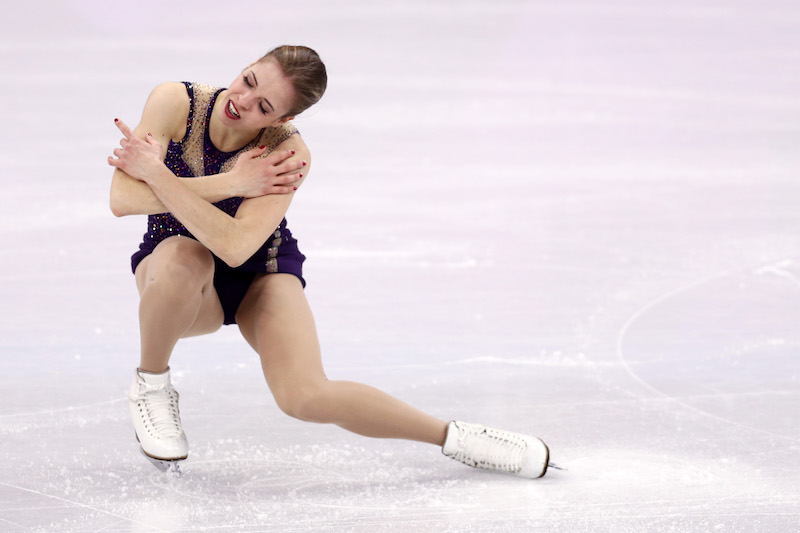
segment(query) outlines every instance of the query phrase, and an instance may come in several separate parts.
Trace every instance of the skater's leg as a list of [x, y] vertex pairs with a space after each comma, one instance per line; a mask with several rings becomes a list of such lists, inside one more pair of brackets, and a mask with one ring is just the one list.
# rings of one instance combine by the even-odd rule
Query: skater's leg
[[442, 445], [446, 436], [447, 424], [408, 405], [372, 387], [353, 382], [328, 380], [323, 370], [314, 321], [300, 282], [295, 276], [288, 274], [270, 274], [256, 279], [248, 292], [237, 313], [237, 322], [243, 335], [260, 356], [265, 377], [279, 407], [290, 415], [303, 420], [324, 423], [334, 423], [352, 432], [371, 437], [400, 438]]
[[175, 236], [164, 240], [136, 267], [136, 279], [141, 298], [140, 309], [141, 360], [129, 393], [129, 404], [136, 434], [144, 454], [153, 460], [177, 461], [188, 456], [188, 442], [182, 428], [178, 406], [178, 394], [172, 386], [168, 366], [170, 355], [179, 338], [211, 332], [219, 328], [223, 321], [223, 311], [213, 284], [214, 260], [210, 252], [198, 242], [187, 237]]
[[136, 280], [141, 299], [139, 310], [141, 345], [141, 356], [140, 369], [151, 372], [162, 372], [167, 369], [169, 358], [175, 345], [180, 338], [213, 332], [221, 327], [223, 320], [223, 311], [213, 284], [214, 266], [213, 256], [202, 244], [188, 237], [176, 236], [164, 240], [136, 268]]

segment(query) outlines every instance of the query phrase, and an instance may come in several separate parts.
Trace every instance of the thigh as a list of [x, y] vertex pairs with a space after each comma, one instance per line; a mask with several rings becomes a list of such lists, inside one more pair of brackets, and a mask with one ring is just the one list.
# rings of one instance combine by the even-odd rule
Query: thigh
[[284, 387], [297, 387], [326, 381], [321, 360], [320, 349], [313, 317], [300, 281], [294, 274], [276, 274], [260, 275], [255, 279], [243, 301], [236, 316], [237, 322], [244, 337], [259, 354], [266, 380], [271, 390], [275, 391]]
[[200, 299], [198, 313], [192, 325], [181, 337], [188, 337], [210, 333], [219, 329], [223, 322], [224, 312], [213, 283], [214, 273], [214, 261], [212, 253], [196, 240], [182, 236], [174, 236], [166, 239], [159, 243], [151, 254], [144, 258], [136, 268], [135, 276], [140, 298], [144, 297], [145, 291], [158, 281], [177, 284], [183, 291], [198, 293]]

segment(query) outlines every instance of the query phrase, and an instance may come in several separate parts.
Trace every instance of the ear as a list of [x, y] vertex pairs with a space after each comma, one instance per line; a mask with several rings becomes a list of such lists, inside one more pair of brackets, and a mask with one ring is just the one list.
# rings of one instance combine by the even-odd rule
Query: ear
[[293, 116], [289, 116], [277, 120], [272, 123], [272, 127], [276, 127], [292, 120], [296, 117]]

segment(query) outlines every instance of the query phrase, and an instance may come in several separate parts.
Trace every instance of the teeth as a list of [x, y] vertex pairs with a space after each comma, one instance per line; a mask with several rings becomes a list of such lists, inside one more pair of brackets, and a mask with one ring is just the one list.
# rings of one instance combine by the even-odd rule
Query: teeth
[[234, 106], [232, 101], [229, 101], [229, 106], [228, 104], [229, 111], [232, 115], [238, 118], [240, 117]]

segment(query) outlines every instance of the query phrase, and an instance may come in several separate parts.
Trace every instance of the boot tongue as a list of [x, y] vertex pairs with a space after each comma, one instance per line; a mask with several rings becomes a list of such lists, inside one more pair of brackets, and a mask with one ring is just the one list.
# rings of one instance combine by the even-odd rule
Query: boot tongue
[[459, 445], [459, 440], [460, 432], [455, 421], [451, 421], [448, 425], [448, 428], [445, 441], [442, 447], [442, 454], [450, 456], [457, 452]]
[[170, 375], [169, 369], [162, 373], [152, 373], [139, 370], [138, 372], [139, 374], [146, 384], [154, 386], [165, 385], [170, 383]]

